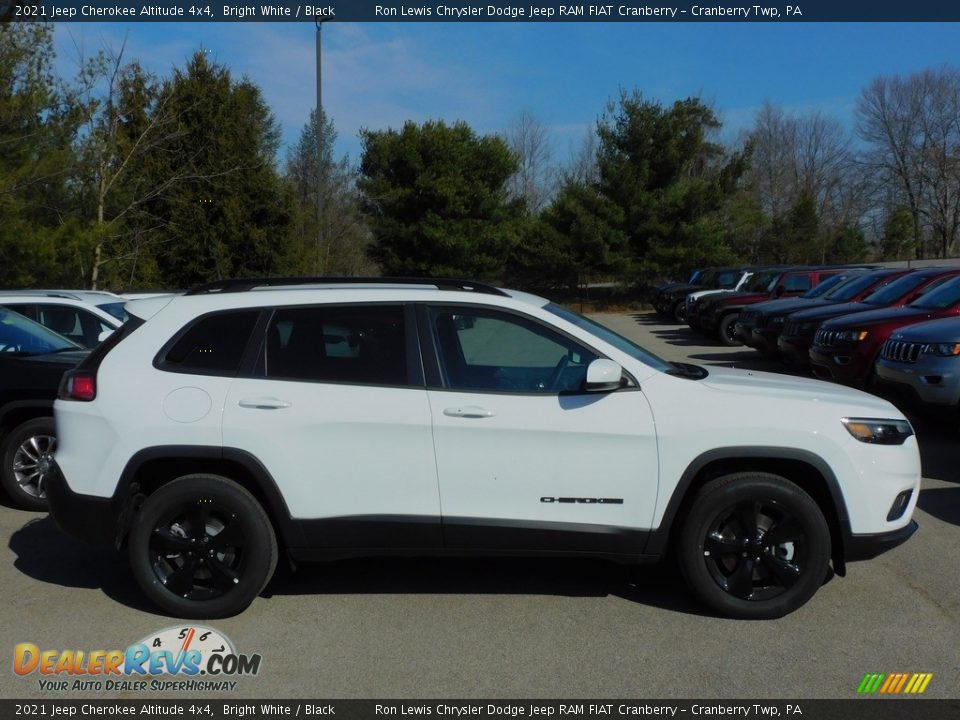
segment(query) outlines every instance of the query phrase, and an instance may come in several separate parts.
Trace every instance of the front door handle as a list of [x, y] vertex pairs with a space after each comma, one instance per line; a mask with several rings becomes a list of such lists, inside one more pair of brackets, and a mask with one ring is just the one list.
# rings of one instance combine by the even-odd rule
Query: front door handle
[[475, 418], [484, 418], [493, 417], [494, 413], [481, 407], [475, 406], [464, 406], [460, 407], [451, 407], [447, 408], [443, 411], [444, 415], [452, 417]]
[[241, 408], [256, 409], [266, 409], [270, 410], [288, 408], [292, 404], [274, 397], [256, 397], [254, 398], [245, 398], [240, 400], [238, 404]]

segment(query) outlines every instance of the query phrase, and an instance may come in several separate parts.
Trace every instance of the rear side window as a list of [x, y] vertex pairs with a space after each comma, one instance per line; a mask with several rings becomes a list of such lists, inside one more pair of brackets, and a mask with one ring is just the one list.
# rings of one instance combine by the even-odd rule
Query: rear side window
[[359, 306], [320, 306], [277, 309], [267, 329], [264, 374], [271, 379], [400, 386], [409, 384], [408, 377], [404, 307], [397, 305], [363, 305]]
[[232, 376], [237, 373], [251, 334], [259, 316], [259, 310], [218, 313], [204, 317], [187, 328], [163, 356], [158, 365], [160, 369], [177, 372]]

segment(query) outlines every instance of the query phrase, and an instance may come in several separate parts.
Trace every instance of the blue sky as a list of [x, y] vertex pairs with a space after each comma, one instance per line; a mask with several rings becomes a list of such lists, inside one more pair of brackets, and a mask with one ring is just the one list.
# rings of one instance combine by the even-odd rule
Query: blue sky
[[[339, 131], [338, 152], [359, 159], [358, 129], [400, 127], [405, 120], [463, 119], [480, 133], [500, 132], [526, 109], [549, 128], [556, 159], [563, 160], [575, 149], [619, 88], [636, 89], [664, 103], [695, 94], [712, 103], [725, 125], [727, 139], [751, 124], [756, 109], [767, 100], [795, 112], [817, 109], [851, 127], [857, 94], [877, 75], [903, 74], [945, 64], [960, 65], [958, 24], [672, 23], [396, 23], [327, 23], [323, 30], [323, 103]], [[105, 42], [117, 47], [127, 37], [127, 58], [138, 58], [148, 70], [163, 76], [202, 46], [239, 76], [245, 74], [260, 86], [282, 128], [284, 144], [294, 144], [315, 102], [315, 36], [313, 23], [269, 23], [80, 23], [55, 25], [59, 71], [69, 75], [76, 69], [77, 46], [89, 55]]]

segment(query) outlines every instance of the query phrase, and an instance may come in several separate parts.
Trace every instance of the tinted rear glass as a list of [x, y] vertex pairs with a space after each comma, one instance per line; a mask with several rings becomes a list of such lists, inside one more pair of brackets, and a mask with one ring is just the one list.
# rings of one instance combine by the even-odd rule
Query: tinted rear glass
[[160, 364], [161, 369], [190, 373], [235, 375], [239, 368], [242, 357], [259, 314], [258, 310], [219, 313], [202, 318], [187, 329], [166, 353]]

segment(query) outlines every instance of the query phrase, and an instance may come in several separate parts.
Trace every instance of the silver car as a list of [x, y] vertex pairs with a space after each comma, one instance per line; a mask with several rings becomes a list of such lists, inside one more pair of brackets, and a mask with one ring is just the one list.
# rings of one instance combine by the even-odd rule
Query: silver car
[[925, 403], [943, 406], [957, 406], [960, 402], [960, 318], [948, 318], [911, 325], [894, 332], [882, 347], [876, 366], [876, 374], [881, 381], [912, 389], [917, 397]]

